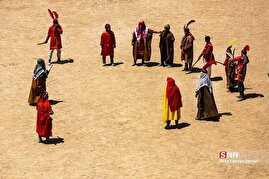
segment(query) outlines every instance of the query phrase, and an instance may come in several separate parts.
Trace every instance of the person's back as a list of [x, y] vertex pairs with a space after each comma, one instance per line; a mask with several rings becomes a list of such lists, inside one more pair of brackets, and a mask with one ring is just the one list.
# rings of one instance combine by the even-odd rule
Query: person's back
[[46, 92], [42, 94], [42, 96], [38, 102], [36, 106], [37, 110], [36, 130], [37, 134], [38, 132], [39, 142], [42, 142], [42, 137], [46, 137], [46, 142], [49, 142], [49, 137], [52, 136], [52, 120], [50, 116], [51, 108], [51, 106], [48, 99], [48, 92], [47, 94]]

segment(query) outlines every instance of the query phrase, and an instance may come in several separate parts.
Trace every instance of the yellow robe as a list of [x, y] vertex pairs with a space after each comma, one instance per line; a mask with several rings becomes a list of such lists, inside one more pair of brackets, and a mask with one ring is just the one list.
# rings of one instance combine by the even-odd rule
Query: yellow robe
[[164, 90], [162, 102], [162, 115], [163, 123], [165, 123], [169, 120], [178, 120], [181, 118], [181, 114], [180, 107], [177, 111], [171, 112], [168, 102], [168, 100], [166, 96], [166, 87]]

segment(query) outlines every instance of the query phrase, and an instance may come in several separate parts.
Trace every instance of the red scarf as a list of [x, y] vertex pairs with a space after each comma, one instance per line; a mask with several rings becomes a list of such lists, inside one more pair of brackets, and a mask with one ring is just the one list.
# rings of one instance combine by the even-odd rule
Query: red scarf
[[173, 112], [177, 110], [181, 107], [183, 106], [182, 103], [181, 94], [179, 89], [175, 83], [175, 80], [173, 78], [169, 77], [167, 79], [166, 96], [168, 100], [168, 103], [170, 107], [171, 112]]

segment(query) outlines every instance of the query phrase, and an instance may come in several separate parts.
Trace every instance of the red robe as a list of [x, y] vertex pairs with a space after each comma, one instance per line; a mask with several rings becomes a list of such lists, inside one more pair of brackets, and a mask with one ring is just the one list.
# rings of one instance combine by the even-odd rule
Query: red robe
[[168, 102], [171, 112], [173, 112], [177, 110], [183, 106], [182, 103], [182, 99], [181, 94], [179, 89], [175, 83], [174, 79], [169, 77], [168, 76], [167, 81], [166, 94], [168, 101]]
[[[62, 28], [58, 23], [57, 25], [53, 25], [49, 28], [48, 33], [48, 34], [50, 37], [50, 50], [59, 49], [63, 48], [62, 47], [61, 39], [61, 35], [63, 32]], [[55, 27], [57, 26], [60, 27], [56, 29]]]
[[238, 81], [240, 82], [244, 82], [246, 74], [246, 67], [247, 63], [249, 63], [248, 59], [246, 59], [245, 61], [244, 56], [239, 56], [233, 59], [236, 61], [238, 61], [237, 68], [237, 73]]
[[114, 46], [116, 45], [115, 36], [113, 32], [113, 31], [108, 32], [106, 31], [102, 33], [101, 40], [100, 44], [102, 48], [101, 55], [104, 56], [110, 56], [114, 57]]
[[208, 42], [205, 46], [203, 52], [202, 51], [203, 56], [207, 63], [208, 62], [212, 60], [215, 61], [214, 55], [213, 52], [213, 46], [211, 42]]
[[48, 137], [52, 136], [52, 120], [50, 116], [51, 104], [50, 106], [49, 100], [43, 101], [43, 100], [41, 97], [40, 99], [36, 106], [37, 110], [36, 130], [36, 132], [42, 137]]

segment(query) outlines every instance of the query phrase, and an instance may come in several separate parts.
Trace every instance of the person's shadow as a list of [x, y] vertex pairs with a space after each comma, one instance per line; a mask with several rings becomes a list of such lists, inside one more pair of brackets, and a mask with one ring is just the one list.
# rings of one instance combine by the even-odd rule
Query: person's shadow
[[51, 63], [54, 64], [62, 64], [60, 65], [68, 63], [73, 63], [74, 61], [74, 59], [68, 58], [68, 59], [57, 61]]
[[116, 62], [115, 61], [114, 66], [117, 66], [123, 64], [123, 62]]
[[179, 123], [176, 127], [176, 125], [171, 125], [170, 128], [166, 129], [168, 130], [175, 129], [182, 129], [190, 126], [191, 124], [184, 122], [183, 123]]
[[191, 69], [191, 73], [200, 73], [201, 71], [201, 69], [196, 67], [194, 67]]
[[43, 142], [44, 144], [48, 144], [48, 145], [52, 144], [56, 145], [60, 143], [64, 143], [64, 138], [62, 138], [58, 136], [56, 137], [58, 138], [51, 138], [50, 137], [49, 142]]
[[147, 62], [145, 63], [147, 67], [154, 67], [159, 65], [159, 63], [157, 62]]
[[253, 93], [248, 93], [250, 94], [245, 94], [245, 99], [257, 98], [258, 97], [262, 98], [265, 96], [263, 94]]
[[174, 67], [182, 67], [184, 65], [175, 63], [171, 66]]

